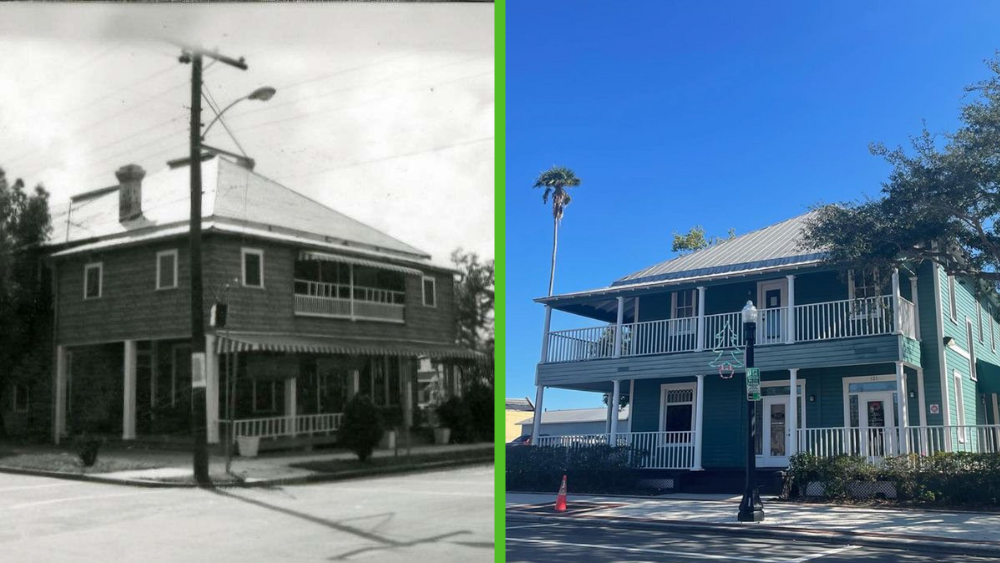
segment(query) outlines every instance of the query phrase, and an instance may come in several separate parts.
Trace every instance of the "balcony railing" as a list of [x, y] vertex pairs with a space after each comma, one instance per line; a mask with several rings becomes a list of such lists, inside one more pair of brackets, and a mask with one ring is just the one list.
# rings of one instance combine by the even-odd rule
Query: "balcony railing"
[[[870, 298], [846, 300], [794, 306], [789, 320], [789, 307], [763, 309], [758, 312], [756, 343], [760, 345], [815, 341], [891, 334], [895, 332], [897, 324], [904, 335], [915, 338], [916, 322], [914, 305], [901, 297], [899, 321], [893, 313], [893, 299], [890, 295]], [[622, 327], [620, 356], [635, 356], [695, 351], [701, 349], [734, 348], [743, 344], [743, 328], [740, 312], [704, 315], [702, 339], [698, 333], [699, 317], [625, 323]], [[613, 325], [556, 331], [548, 333], [547, 363], [580, 361], [616, 357], [615, 338], [617, 327]]]
[[232, 424], [234, 428], [233, 439], [240, 436], [247, 437], [274, 438], [284, 437], [307, 436], [322, 434], [330, 434], [339, 430], [343, 416], [341, 412], [320, 414], [272, 417], [251, 419], [223, 420], [219, 422], [225, 427]]
[[405, 300], [405, 293], [391, 290], [345, 284], [332, 283], [295, 279], [294, 312], [300, 315], [398, 322], [404, 322]]
[[959, 452], [1000, 453], [1000, 425], [985, 425], [957, 426], [946, 425], [942, 426], [908, 426], [904, 428], [847, 428], [839, 427], [798, 429], [798, 451], [810, 453], [822, 457], [834, 457], [840, 455], [861, 456], [873, 463], [879, 463], [882, 458], [909, 453], [923, 455], [931, 455], [941, 452]]
[[[689, 469], [694, 467], [694, 447], [696, 435], [694, 431], [673, 431], [669, 432], [626, 432], [617, 434], [615, 442], [618, 447], [628, 447], [632, 462], [637, 468], [648, 469]], [[583, 448], [609, 445], [610, 434], [582, 434], [580, 435], [550, 436], [539, 436], [535, 445], [542, 447]]]

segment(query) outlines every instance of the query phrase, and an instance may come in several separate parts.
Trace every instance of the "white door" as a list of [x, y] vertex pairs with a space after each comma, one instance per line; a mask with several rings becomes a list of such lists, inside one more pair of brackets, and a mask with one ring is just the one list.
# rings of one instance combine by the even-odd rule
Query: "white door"
[[860, 444], [863, 455], [875, 459], [894, 454], [896, 450], [896, 439], [894, 419], [893, 392], [868, 392], [859, 394], [859, 400]]
[[786, 324], [785, 311], [781, 308], [787, 306], [787, 279], [758, 282], [758, 308], [759, 312], [758, 329], [756, 340], [758, 344], [780, 343], [784, 341], [784, 328]]
[[763, 427], [762, 432], [762, 467], [787, 467], [790, 436], [786, 418], [790, 415], [789, 403], [791, 398], [787, 396], [764, 396], [761, 405], [763, 409], [762, 416]]

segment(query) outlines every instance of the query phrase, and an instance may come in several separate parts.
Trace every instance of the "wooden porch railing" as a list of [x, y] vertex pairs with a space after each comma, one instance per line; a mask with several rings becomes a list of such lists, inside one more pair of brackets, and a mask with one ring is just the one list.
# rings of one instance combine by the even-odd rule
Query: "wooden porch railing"
[[[674, 431], [672, 432], [630, 432], [618, 433], [615, 442], [618, 447], [629, 447], [637, 467], [645, 469], [691, 469], [694, 465], [694, 447], [696, 436], [694, 431]], [[581, 434], [579, 435], [549, 436], [540, 436], [534, 445], [541, 447], [584, 448], [609, 445], [610, 434]]]
[[223, 420], [219, 422], [224, 426], [233, 425], [235, 430], [233, 434], [234, 439], [241, 436], [248, 437], [272, 438], [316, 435], [321, 434], [330, 434], [340, 429], [343, 413], [327, 413], [323, 414], [302, 415], [282, 417], [272, 417], [249, 419]]
[[309, 280], [295, 279], [294, 310], [296, 314], [305, 315], [344, 318], [357, 318], [369, 320], [382, 320], [394, 322], [404, 322], [405, 292], [345, 284], [329, 283]]

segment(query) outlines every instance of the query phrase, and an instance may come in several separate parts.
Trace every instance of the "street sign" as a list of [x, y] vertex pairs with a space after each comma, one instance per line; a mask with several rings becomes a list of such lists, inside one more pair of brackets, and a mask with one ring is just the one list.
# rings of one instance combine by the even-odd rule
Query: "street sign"
[[931, 414], [939, 414], [940, 410], [939, 404], [931, 404], [929, 408], [930, 415]]
[[207, 381], [205, 372], [206, 366], [206, 354], [202, 351], [197, 353], [192, 353], [191, 360], [192, 358], [192, 379], [192, 388], [205, 388]]
[[760, 373], [758, 368], [746, 368], [746, 375], [747, 400], [755, 402], [761, 400], [760, 389]]

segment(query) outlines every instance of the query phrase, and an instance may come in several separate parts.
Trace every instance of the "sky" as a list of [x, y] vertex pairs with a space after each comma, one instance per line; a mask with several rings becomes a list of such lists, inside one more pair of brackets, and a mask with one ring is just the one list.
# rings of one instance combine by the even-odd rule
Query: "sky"
[[[531, 300], [546, 295], [552, 242], [552, 207], [543, 205], [540, 190], [531, 189], [539, 172], [555, 164], [571, 167], [582, 180], [561, 224], [555, 280], [555, 293], [605, 287], [618, 278], [669, 258], [672, 234], [700, 224], [711, 235], [724, 235], [731, 227], [741, 234], [804, 213], [812, 204], [856, 200], [877, 194], [890, 166], [868, 153], [869, 142], [881, 141], [889, 146], [906, 145], [924, 124], [935, 134], [955, 129], [965, 87], [989, 75], [983, 61], [1000, 49], [1000, 4], [985, 2], [671, 2], [591, 3], [550, 1], [509, 3], [507, 11], [506, 215], [507, 397], [535, 397], [534, 374], [542, 339], [543, 307]], [[546, 410], [602, 406], [599, 394], [546, 390]], [[599, 324], [554, 311], [551, 330]]]
[[[434, 262], [448, 264], [451, 251], [459, 246], [490, 259], [494, 254], [494, 20], [492, 4], [422, 4], [406, 5], [353, 3], [240, 5], [0, 4], [0, 147], [0, 168], [31, 186], [42, 183], [51, 194], [52, 204], [68, 201], [70, 195], [117, 184], [113, 171], [127, 163], [138, 163], [151, 174], [166, 167], [166, 160], [187, 156], [191, 66], [179, 63], [177, 41], [247, 59], [248, 71], [206, 61], [205, 88], [221, 107], [265, 84], [278, 90], [270, 102], [242, 101], [223, 118], [243, 150], [257, 162], [256, 171], [432, 254]], [[205, 142], [238, 153], [238, 147], [220, 124], [215, 124]], [[214, 116], [206, 106], [204, 124]]]

